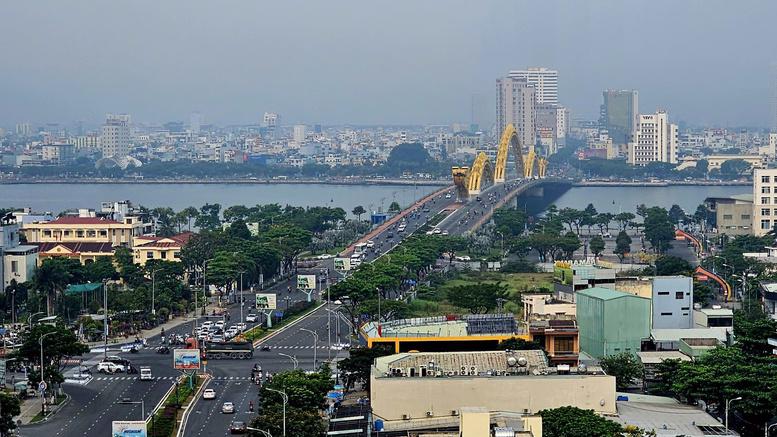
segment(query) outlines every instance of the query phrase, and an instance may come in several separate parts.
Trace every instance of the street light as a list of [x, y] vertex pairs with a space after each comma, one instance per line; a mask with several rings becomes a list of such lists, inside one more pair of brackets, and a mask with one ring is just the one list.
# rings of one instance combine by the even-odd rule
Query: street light
[[725, 429], [727, 433], [729, 429], [728, 421], [730, 404], [733, 402], [738, 401], [744, 399], [740, 396], [732, 399], [727, 399], [725, 402]]
[[288, 354], [282, 353], [277, 353], [281, 356], [283, 356], [290, 359], [292, 362], [294, 370], [295, 369], [297, 369], [298, 365], [298, 361], [296, 357]]
[[152, 278], [152, 315], [156, 316], [155, 305], [155, 274], [157, 271], [164, 270], [160, 268], [161, 269], [158, 269], [152, 270], [151, 274]]
[[243, 307], [244, 303], [243, 298], [243, 275], [247, 272], [243, 270], [239, 272], [240, 276], [240, 290], [239, 294], [240, 310], [240, 322], [243, 323]]
[[103, 306], [104, 312], [104, 358], [107, 358], [108, 342], [109, 329], [108, 328], [108, 310], [107, 287], [107, 280], [103, 278], [102, 285], [103, 294], [104, 302], [103, 300], [104, 308]]
[[122, 401], [118, 402], [118, 404], [126, 405], [139, 404], [141, 405], [141, 420], [145, 420], [146, 418], [145, 413], [144, 400], [137, 401], [133, 401], [129, 398], [123, 398]]
[[268, 387], [266, 389], [269, 391], [275, 392], [281, 395], [283, 400], [283, 436], [285, 437], [286, 435], [286, 406], [288, 402], [288, 396], [285, 391], [273, 389]]
[[769, 437], [769, 430], [773, 427], [777, 426], [777, 423], [774, 423], [770, 425], [767, 422], [765, 429], [765, 437]]
[[[41, 383], [45, 384], [44, 373], [44, 357], [43, 342], [44, 338], [50, 335], [53, 335], [57, 333], [56, 331], [52, 331], [44, 334], [40, 336], [39, 340], [40, 348], [40, 371]], [[41, 411], [45, 416], [45, 390], [44, 390], [42, 403], [41, 404], [42, 409]]]
[[[203, 261], [202, 266], [203, 290], [203, 298], [205, 301], [206, 291], [206, 270], [207, 264], [214, 259], [212, 258]], [[194, 326], [193, 335], [196, 335], [197, 324], [198, 312], [198, 304], [197, 293], [195, 290], [194, 295], [195, 311], [193, 328]], [[203, 310], [203, 314], [206, 306], [204, 301]]]
[[32, 330], [32, 328], [33, 320], [36, 315], [41, 315], [46, 313], [44, 312], [37, 312], [35, 313], [34, 313], [28, 318], [30, 330]]
[[309, 329], [305, 328], [300, 328], [300, 331], [308, 332], [308, 333], [312, 334], [314, 338], [313, 351], [313, 369], [311, 370], [315, 371], [316, 370], [317, 358], [317, 349], [318, 337], [319, 339], [318, 333]]

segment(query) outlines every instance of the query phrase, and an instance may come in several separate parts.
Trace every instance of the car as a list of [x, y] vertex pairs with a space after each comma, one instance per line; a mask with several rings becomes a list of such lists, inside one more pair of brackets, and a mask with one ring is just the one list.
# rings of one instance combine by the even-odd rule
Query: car
[[251, 313], [247, 315], [245, 320], [248, 322], [252, 323], [256, 322], [258, 318], [257, 314]]
[[203, 328], [207, 328], [213, 325], [214, 324], [213, 321], [207, 320], [209, 321], [202, 322], [200, 326]]
[[247, 326], [246, 323], [240, 322], [235, 325], [239, 331], [241, 331], [245, 330]]
[[159, 346], [156, 350], [156, 353], [163, 354], [169, 354], [170, 352], [170, 348], [167, 346], [161, 345], [163, 346]]
[[154, 379], [150, 367], [141, 367], [140, 370], [140, 378], [139, 378], [141, 381], [146, 380], [150, 381]]
[[223, 402], [221, 410], [223, 414], [234, 414], [235, 412], [235, 407], [233, 403], [231, 402]]
[[322, 254], [316, 257], [317, 260], [325, 260], [330, 259], [334, 257], [334, 255], [330, 254]]
[[224, 329], [224, 328], [226, 324], [223, 320], [219, 320], [221, 321], [217, 321], [214, 326], [217, 328], [215, 329]]
[[374, 241], [370, 240], [369, 239], [366, 243], [366, 247], [369, 248], [374, 248], [375, 244]]
[[452, 198], [452, 194], [450, 193], [446, 193], [445, 198], [448, 199]]
[[462, 255], [464, 256], [456, 256], [455, 259], [457, 261], [467, 262], [471, 261], [471, 257], [466, 255]]
[[214, 389], [208, 388], [203, 391], [202, 399], [206, 400], [212, 400], [216, 398], [216, 393]]
[[266, 345], [261, 345], [260, 350], [263, 351], [270, 351], [271, 349], [271, 347], [270, 346], [265, 344]]
[[113, 362], [104, 361], [97, 364], [97, 371], [101, 373], [111, 374], [124, 372], [125, 369], [123, 365], [113, 363]]
[[437, 235], [442, 233], [442, 231], [438, 228], [434, 228], [432, 232], [433, 232], [433, 234]]
[[450, 233], [446, 230], [443, 230], [441, 234], [441, 235], [446, 236], [450, 235], [448, 234]]
[[103, 361], [106, 362], [110, 362], [123, 366], [124, 368], [129, 367], [130, 363], [131, 363], [129, 359], [121, 358], [122, 357], [115, 355], [111, 356], [107, 356]]
[[233, 434], [243, 434], [247, 433], [247, 426], [245, 422], [239, 421], [233, 421], [230, 425], [230, 433]]

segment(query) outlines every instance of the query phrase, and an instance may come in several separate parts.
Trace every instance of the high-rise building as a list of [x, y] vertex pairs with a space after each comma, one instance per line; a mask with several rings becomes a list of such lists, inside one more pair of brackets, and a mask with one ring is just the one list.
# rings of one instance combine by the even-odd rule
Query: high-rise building
[[566, 139], [566, 134], [568, 130], [568, 120], [569, 114], [567, 109], [563, 106], [556, 104], [537, 104], [536, 109], [536, 128], [538, 132], [543, 131], [550, 131], [552, 134], [552, 140], [551, 149], [547, 151], [550, 154], [555, 153], [559, 147], [564, 147]]
[[190, 116], [190, 132], [195, 135], [200, 133], [201, 125], [201, 114], [198, 112], [193, 112]]
[[753, 233], [757, 236], [763, 236], [772, 230], [777, 223], [777, 169], [754, 169], [753, 178], [753, 196], [752, 227]]
[[508, 77], [525, 79], [529, 85], [535, 87], [535, 93], [536, 103], [541, 104], [558, 104], [558, 71], [545, 68], [546, 67], [530, 67], [525, 70], [512, 70], [508, 73]]
[[653, 114], [639, 114], [637, 129], [629, 146], [629, 163], [633, 165], [644, 166], [652, 162], [677, 163], [677, 145], [678, 129], [677, 125], [669, 123], [667, 112], [659, 111]]
[[265, 129], [266, 129], [267, 133], [270, 137], [275, 138], [277, 128], [280, 122], [280, 118], [278, 114], [270, 112], [264, 112], [262, 124]]
[[635, 90], [605, 90], [603, 93], [603, 104], [601, 110], [601, 127], [607, 129], [608, 133], [614, 144], [624, 144], [628, 143], [636, 130], [637, 126], [637, 118], [639, 113], [638, 104], [638, 92]]
[[130, 134], [130, 116], [126, 114], [117, 115], [111, 114], [107, 114], [105, 123], [102, 128], [102, 135], [100, 143], [100, 147], [102, 151], [103, 157], [118, 157], [127, 156], [129, 153], [131, 137]]
[[304, 144], [306, 136], [306, 125], [297, 124], [299, 125], [294, 125], [293, 130], [293, 139], [294, 143], [298, 146]]
[[769, 80], [770, 108], [771, 113], [768, 128], [773, 132], [777, 132], [777, 62], [772, 62], [770, 66]]
[[528, 84], [527, 80], [509, 76], [496, 80], [496, 98], [497, 138], [501, 135], [507, 125], [512, 123], [517, 131], [518, 135], [523, 147], [533, 149], [535, 142], [535, 123], [536, 109], [535, 88]]
[[30, 123], [17, 123], [15, 127], [15, 132], [17, 136], [30, 136], [32, 133], [32, 131]]

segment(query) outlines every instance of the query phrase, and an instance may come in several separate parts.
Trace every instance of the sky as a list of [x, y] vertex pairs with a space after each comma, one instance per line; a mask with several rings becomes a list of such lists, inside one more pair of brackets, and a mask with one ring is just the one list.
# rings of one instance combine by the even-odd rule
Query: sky
[[364, 124], [442, 124], [472, 121], [485, 125], [494, 122], [495, 79], [510, 70], [539, 65], [559, 70], [560, 102], [571, 109], [572, 117], [598, 118], [602, 89], [639, 89], [641, 113], [665, 108], [673, 120], [698, 125], [735, 126], [766, 126], [770, 115], [770, 67], [777, 59], [777, 2], [772, 0], [735, 2], [728, 0], [503, 0], [326, 0], [216, 0], [3, 0], [0, 5], [0, 126], [25, 121], [99, 123], [106, 113], [130, 113], [136, 122], [188, 121], [193, 110], [201, 113], [204, 121], [221, 125], [258, 122], [265, 111], [281, 113], [283, 123]]

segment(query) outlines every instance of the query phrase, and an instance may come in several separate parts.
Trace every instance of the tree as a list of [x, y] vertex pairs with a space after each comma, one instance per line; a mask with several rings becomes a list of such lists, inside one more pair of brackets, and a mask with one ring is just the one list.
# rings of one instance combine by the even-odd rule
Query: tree
[[677, 204], [673, 204], [670, 209], [668, 213], [670, 219], [673, 224], [677, 225], [681, 222], [686, 220], [686, 215], [683, 209]]
[[563, 223], [568, 224], [570, 232], [580, 233], [580, 227], [585, 217], [583, 211], [580, 211], [573, 208], [566, 207], [559, 210], [558, 215], [558, 219]]
[[609, 229], [609, 225], [614, 219], [615, 215], [610, 213], [599, 213], [595, 218], [595, 222], [599, 229], [601, 234], [605, 234]]
[[591, 227], [596, 224], [596, 217], [598, 213], [596, 209], [592, 203], [589, 203], [586, 207], [582, 212], [582, 217], [581, 224], [588, 227], [589, 235], [591, 232]]
[[735, 179], [743, 176], [750, 171], [751, 167], [749, 163], [742, 159], [731, 159], [723, 162], [720, 167], [720, 175], [724, 177]]
[[680, 359], [662, 359], [661, 362], [656, 365], [654, 374], [657, 381], [653, 391], [660, 394], [671, 395], [674, 378], [680, 366]]
[[394, 354], [393, 346], [384, 344], [377, 344], [370, 348], [363, 347], [353, 348], [349, 351], [349, 356], [338, 363], [338, 368], [343, 376], [345, 386], [348, 388], [354, 387], [357, 383], [362, 384], [365, 390], [369, 391], [369, 387], [371, 367], [375, 359], [384, 356]]
[[521, 338], [511, 337], [511, 338], [501, 341], [496, 348], [504, 350], [542, 350], [543, 346], [540, 341], [536, 339], [532, 341], [528, 341]]
[[494, 211], [493, 218], [496, 230], [507, 236], [516, 236], [523, 233], [527, 220], [527, 215], [523, 211], [513, 208], [500, 208]]
[[207, 203], [199, 209], [200, 211], [195, 221], [195, 225], [199, 228], [205, 230], [215, 230], [220, 229], [221, 225], [220, 215], [221, 205], [217, 203], [213, 204]]
[[391, 213], [397, 213], [401, 211], [401, 208], [398, 202], [394, 201], [389, 205], [388, 212]]
[[366, 211], [363, 206], [359, 205], [352, 210], [352, 214], [356, 216], [358, 221], [361, 221], [361, 215], [362, 215], [367, 212]]
[[384, 322], [392, 320], [405, 318], [410, 315], [409, 307], [403, 300], [382, 300], [379, 306], [377, 299], [372, 299], [363, 302], [359, 307], [358, 312], [361, 314], [365, 314], [372, 320], [378, 320], [378, 307], [380, 310], [380, 321]]
[[192, 223], [192, 219], [196, 219], [199, 215], [199, 211], [195, 208], [190, 206], [182, 210], [180, 213], [183, 217], [186, 217], [187, 221], [187, 230], [191, 231]]
[[36, 269], [33, 281], [37, 290], [46, 293], [47, 305], [47, 311], [50, 315], [54, 308], [54, 304], [64, 289], [70, 282], [73, 276], [62, 259], [56, 258], [44, 260], [40, 266]]
[[20, 414], [20, 401], [19, 397], [8, 393], [0, 393], [0, 435], [4, 436], [9, 435], [9, 432], [17, 428], [17, 426], [13, 419]]
[[674, 227], [665, 208], [655, 207], [651, 207], [646, 210], [644, 218], [644, 231], [645, 237], [651, 244], [656, 253], [662, 253], [668, 249], [670, 242], [675, 238]]
[[585, 410], [570, 406], [566, 406], [558, 408], [538, 411], [542, 419], [542, 428], [544, 437], [620, 437], [623, 429], [620, 425], [596, 414], [593, 410]]
[[[84, 344], [79, 342], [73, 332], [62, 325], [51, 326], [38, 324], [34, 326], [32, 330], [25, 335], [21, 346], [17, 352], [17, 356], [32, 362], [40, 362], [40, 337], [45, 334], [43, 359], [45, 370], [44, 376], [48, 382], [60, 382], [64, 381], [61, 373], [68, 358], [81, 355], [88, 352], [89, 348]], [[35, 383], [40, 382], [40, 372], [34, 376], [30, 376], [29, 380]]]
[[605, 243], [602, 237], [597, 235], [592, 238], [589, 243], [589, 248], [592, 253], [598, 258], [605, 249]]
[[579, 238], [578, 235], [572, 232], [567, 232], [563, 237], [557, 238], [555, 246], [556, 250], [567, 259], [572, 259], [575, 251], [582, 247], [582, 243]]
[[459, 307], [468, 309], [472, 314], [485, 313], [497, 306], [497, 299], [505, 299], [508, 295], [507, 286], [500, 283], [476, 283], [478, 284], [462, 285], [453, 287], [448, 291], [447, 296], [448, 301], [452, 304]]
[[424, 167], [432, 158], [421, 143], [404, 143], [398, 145], [391, 150], [386, 165], [399, 171], [411, 171]]
[[282, 435], [284, 426], [283, 409], [284, 398], [278, 391], [286, 393], [288, 402], [286, 409], [286, 431], [288, 435], [319, 435], [324, 432], [325, 426], [320, 414], [325, 396], [331, 387], [331, 382], [329, 378], [330, 368], [325, 365], [317, 372], [307, 375], [301, 370], [296, 370], [278, 373], [273, 376], [272, 382], [265, 383], [260, 392], [260, 403], [259, 414], [252, 422], [252, 427], [267, 430], [273, 435]]
[[630, 224], [636, 217], [633, 213], [627, 212], [622, 212], [615, 215], [614, 219], [619, 225], [619, 229], [623, 231], [627, 229]]
[[693, 269], [691, 265], [685, 260], [676, 256], [666, 255], [661, 255], [656, 258], [655, 263], [655, 274], [668, 276], [675, 275], [681, 275], [690, 276]]
[[616, 380], [616, 386], [618, 390], [624, 390], [633, 385], [635, 379], [639, 379], [643, 377], [644, 372], [644, 368], [642, 364], [635, 355], [627, 352], [607, 356], [600, 359], [600, 364], [603, 369], [608, 375], [615, 376]]

